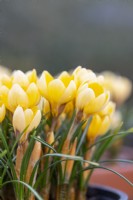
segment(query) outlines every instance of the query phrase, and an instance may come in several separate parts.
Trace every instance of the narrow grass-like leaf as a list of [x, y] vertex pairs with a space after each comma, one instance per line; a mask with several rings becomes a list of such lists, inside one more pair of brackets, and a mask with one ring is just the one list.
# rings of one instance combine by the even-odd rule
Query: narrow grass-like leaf
[[133, 187], [133, 183], [124, 176], [118, 172], [110, 168], [105, 167], [101, 166], [93, 166], [91, 167], [87, 167], [82, 170], [81, 170], [76, 174], [78, 174], [84, 171], [94, 169], [92, 170], [99, 168], [99, 169], [103, 169], [111, 172], [117, 175], [125, 181], [131, 186]]
[[0, 152], [0, 159], [6, 155], [7, 154], [7, 150], [4, 150], [4, 152], [3, 150], [1, 154]]
[[50, 145], [41, 139], [35, 136], [32, 136], [30, 137], [44, 145], [45, 146], [52, 150], [56, 153], [56, 150]]
[[133, 160], [121, 159], [111, 159], [109, 160], [102, 160], [98, 162], [101, 163], [114, 163], [118, 162], [123, 163], [128, 163], [133, 164]]
[[78, 154], [81, 147], [81, 146], [85, 140], [86, 135], [91, 121], [92, 120], [91, 116], [87, 122], [87, 124], [81, 138], [76, 150], [76, 156]]
[[[7, 182], [3, 183], [3, 186], [10, 183], [19, 183], [27, 187], [34, 195], [38, 200], [43, 200], [41, 196], [28, 184], [22, 181], [18, 180], [12, 180], [10, 181], [5, 181]], [[24, 200], [23, 197], [19, 196], [19, 200]]]

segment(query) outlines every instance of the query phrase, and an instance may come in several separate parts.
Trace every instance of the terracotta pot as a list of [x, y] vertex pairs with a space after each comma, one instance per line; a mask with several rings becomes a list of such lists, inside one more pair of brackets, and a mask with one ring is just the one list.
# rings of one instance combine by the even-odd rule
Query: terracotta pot
[[[96, 184], [109, 186], [120, 190], [124, 192], [129, 196], [129, 200], [133, 200], [133, 187], [131, 186], [126, 182], [118, 176], [114, 174], [111, 172], [104, 170], [100, 169], [96, 169], [93, 173], [90, 182], [92, 184]], [[110, 168], [118, 172], [123, 175], [133, 183], [133, 166], [132, 164], [122, 163], [117, 163], [110, 165], [106, 165], [106, 167]], [[133, 148], [123, 148], [120, 154], [119, 153], [119, 158], [126, 159], [131, 159], [131, 156], [133, 156]]]
[[128, 196], [124, 193], [118, 190], [113, 189], [108, 187], [96, 186], [90, 186], [89, 188], [88, 186], [87, 196], [87, 200], [128, 200]]

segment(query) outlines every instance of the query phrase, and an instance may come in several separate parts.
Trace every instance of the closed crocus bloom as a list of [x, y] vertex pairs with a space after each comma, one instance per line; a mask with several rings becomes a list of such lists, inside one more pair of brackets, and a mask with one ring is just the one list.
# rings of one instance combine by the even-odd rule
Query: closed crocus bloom
[[25, 111], [22, 107], [18, 106], [14, 112], [13, 115], [13, 124], [14, 130], [16, 135], [23, 132], [24, 131], [23, 135], [21, 136], [20, 143], [25, 141], [27, 139], [28, 135], [32, 130], [38, 126], [41, 120], [41, 114], [40, 110], [34, 109], [25, 109]]
[[10, 111], [14, 112], [13, 111], [17, 108], [16, 107], [19, 105], [24, 108], [27, 108], [29, 104], [29, 102], [28, 97], [26, 93], [20, 86], [21, 85], [16, 84], [15, 83], [9, 91], [8, 96], [8, 103]]
[[73, 73], [74, 79], [77, 86], [78, 87], [84, 83], [87, 82], [89, 82], [97, 80], [96, 74], [91, 70], [84, 68], [83, 68], [80, 66], [76, 68]]
[[69, 78], [69, 75], [65, 73], [66, 74], [63, 74], [56, 79], [52, 79], [54, 78], [47, 72], [43, 72], [43, 73], [41, 77], [38, 82], [38, 86], [42, 95], [48, 100], [51, 105], [51, 107], [53, 115], [57, 115], [58, 113], [58, 109], [61, 105], [65, 104], [70, 101], [75, 97], [76, 91], [76, 86], [74, 81]]
[[33, 83], [37, 83], [37, 73], [35, 69], [31, 70], [33, 71], [29, 71], [26, 73], [26, 77], [27, 76], [30, 83], [35, 82]]
[[31, 83], [28, 87], [26, 93], [28, 97], [29, 105], [29, 107], [32, 107], [38, 104], [40, 100], [40, 94], [38, 88], [35, 83]]
[[99, 111], [105, 106], [109, 99], [109, 92], [104, 90], [104, 88], [100, 83], [96, 82], [90, 82], [92, 83], [87, 83], [81, 86], [78, 90], [76, 100], [76, 106], [78, 110], [82, 110], [85, 114], [89, 115], [95, 113]]
[[0, 107], [0, 123], [4, 120], [6, 113], [6, 109], [4, 104], [3, 103]]
[[13, 80], [12, 83], [15, 84], [19, 84], [24, 90], [27, 89], [28, 85], [29, 85], [29, 81], [27, 76], [26, 75], [26, 74], [19, 70], [15, 71], [14, 71], [12, 76]]
[[41, 76], [38, 80], [38, 83], [37, 84], [40, 92], [42, 96], [47, 98], [48, 97], [47, 90], [47, 89], [49, 82], [53, 80], [54, 79], [51, 74], [47, 71], [44, 71]]
[[103, 117], [99, 116], [101, 115], [96, 114], [94, 116], [93, 114], [92, 120], [89, 127], [87, 135], [87, 139], [90, 140], [94, 141], [96, 137], [100, 136], [106, 133], [110, 127], [111, 121], [110, 117], [108, 115]]
[[51, 81], [48, 85], [48, 100], [52, 103], [56, 103], [61, 105], [62, 104], [66, 103], [70, 101], [74, 98], [76, 91], [76, 86], [74, 82], [75, 81], [70, 81], [69, 85], [66, 87], [63, 82], [59, 79], [55, 79]]

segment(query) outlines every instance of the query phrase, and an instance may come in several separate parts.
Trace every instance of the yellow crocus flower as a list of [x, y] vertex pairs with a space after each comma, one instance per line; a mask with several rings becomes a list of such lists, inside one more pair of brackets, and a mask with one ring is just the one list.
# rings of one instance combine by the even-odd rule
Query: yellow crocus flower
[[53, 80], [54, 79], [51, 74], [47, 71], [44, 71], [41, 76], [38, 80], [38, 83], [37, 84], [40, 92], [42, 96], [47, 98], [48, 97], [47, 90], [47, 89], [49, 82]]
[[12, 79], [12, 84], [19, 84], [24, 90], [27, 89], [28, 85], [29, 85], [29, 81], [28, 78], [25, 73], [20, 70], [17, 70], [13, 72], [12, 77], [13, 81]]
[[68, 80], [68, 74], [58, 77], [60, 78], [53, 79], [53, 77], [49, 74], [45, 72], [44, 71], [39, 81], [38, 82], [38, 86], [42, 95], [50, 102], [53, 115], [55, 115], [58, 113], [58, 109], [60, 106], [61, 105], [65, 104], [74, 99], [76, 92], [76, 86], [74, 81], [70, 79]]
[[0, 123], [4, 120], [6, 113], [6, 109], [4, 104], [3, 103], [0, 107]]
[[109, 92], [104, 90], [104, 88], [101, 83], [96, 82], [92, 82], [90, 83], [86, 83], [84, 84], [80, 87], [79, 88], [77, 92], [76, 101], [76, 107], [78, 110], [82, 110], [84, 113], [88, 115], [93, 114], [99, 111], [105, 106], [108, 101], [110, 96]]
[[76, 68], [73, 73], [75, 84], [76, 82], [77, 87], [78, 87], [86, 82], [96, 81], [97, 79], [96, 74], [91, 70], [84, 68], [83, 68], [80, 66]]
[[20, 140], [20, 143], [25, 141], [27, 139], [28, 135], [32, 130], [38, 126], [41, 120], [41, 111], [36, 108], [34, 109], [25, 109], [25, 110], [20, 106], [18, 106], [14, 112], [13, 115], [13, 125], [16, 136], [18, 133], [22, 133], [25, 129], [25, 131], [22, 136]]
[[90, 139], [94, 140], [97, 137], [106, 133], [110, 127], [112, 123], [113, 116], [115, 112], [115, 103], [114, 103], [110, 101], [111, 102], [108, 102], [106, 106], [99, 112], [98, 113], [93, 115], [92, 120], [89, 127], [87, 135], [87, 137], [90, 141]]
[[95, 140], [95, 138], [101, 135], [102, 135], [107, 132], [110, 126], [111, 122], [110, 117], [108, 116], [101, 117], [100, 115], [96, 114], [94, 115], [93, 115], [91, 123], [88, 130], [87, 137], [88, 140]]
[[19, 86], [21, 85], [16, 84], [15, 83], [9, 91], [8, 96], [8, 103], [10, 111], [14, 112], [13, 111], [17, 108], [16, 107], [19, 105], [24, 108], [28, 108], [29, 104], [29, 100], [27, 95], [25, 91]]

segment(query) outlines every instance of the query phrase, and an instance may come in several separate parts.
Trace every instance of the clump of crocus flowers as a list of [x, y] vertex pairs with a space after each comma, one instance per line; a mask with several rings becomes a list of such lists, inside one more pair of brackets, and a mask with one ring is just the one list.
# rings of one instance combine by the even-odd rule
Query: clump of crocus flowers
[[[22, 181], [36, 189], [37, 193], [45, 200], [55, 199], [84, 200], [87, 186], [93, 167], [98, 167], [99, 165], [95, 156], [98, 150], [95, 145], [98, 139], [109, 133], [115, 111], [115, 103], [110, 100], [110, 91], [105, 87], [104, 76], [97, 76], [93, 71], [79, 66], [70, 73], [65, 71], [61, 72], [58, 76], [54, 77], [47, 71], [43, 71], [39, 78], [35, 69], [26, 73], [18, 70], [10, 74], [4, 74], [0, 76], [0, 120], [2, 129], [6, 122], [7, 130], [6, 136], [10, 149], [13, 143], [12, 138], [17, 141], [13, 154], [15, 158], [13, 162], [15, 172], [10, 171], [12, 177], [14, 173], [16, 173], [16, 179]], [[23, 188], [25, 195], [24, 199], [33, 200], [35, 199], [34, 194], [29, 192], [25, 185]], [[15, 186], [15, 191], [16, 199], [21, 199]], [[27, 164], [24, 163], [28, 154], [29, 158]], [[8, 126], [9, 122], [12, 127], [12, 132]], [[22, 175], [23, 171], [24, 170], [25, 176]], [[78, 195], [76, 195], [76, 191], [78, 191]], [[24, 164], [27, 166], [24, 169]]]

